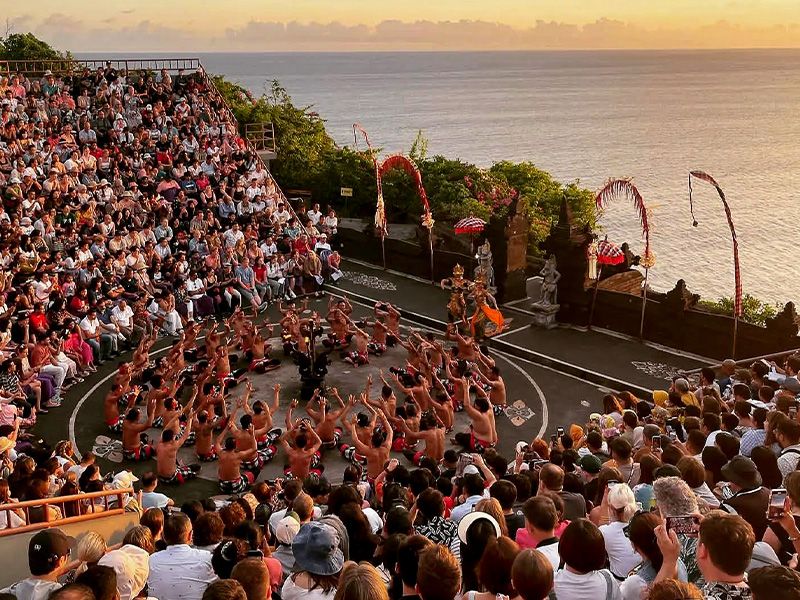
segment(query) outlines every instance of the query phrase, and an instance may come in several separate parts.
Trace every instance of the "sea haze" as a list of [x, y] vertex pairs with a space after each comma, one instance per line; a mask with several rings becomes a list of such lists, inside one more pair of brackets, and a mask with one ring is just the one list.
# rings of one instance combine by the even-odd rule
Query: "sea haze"
[[[651, 272], [652, 287], [665, 290], [684, 277], [691, 290], [710, 298], [733, 294], [732, 248], [722, 207], [713, 188], [699, 182], [695, 187], [697, 228], [692, 227], [687, 194], [687, 174], [690, 169], [704, 169], [718, 179], [730, 201], [740, 243], [744, 291], [769, 301], [800, 300], [800, 274], [796, 209], [800, 161], [798, 102], [800, 95], [800, 50], [758, 50], [750, 51], [640, 51], [472, 53], [318, 53], [198, 54], [209, 71], [224, 74], [258, 94], [273, 79], [279, 80], [299, 105], [311, 105], [327, 122], [328, 130], [340, 144], [353, 144], [352, 123], [362, 123], [374, 144], [387, 152], [407, 151], [419, 129], [429, 139], [429, 151], [486, 165], [498, 160], [529, 160], [564, 181], [580, 180], [581, 184], [596, 191], [608, 177], [632, 177], [652, 211], [652, 245], [657, 261]], [[641, 233], [632, 205], [622, 200], [609, 209], [601, 222], [610, 239], [642, 250]]]

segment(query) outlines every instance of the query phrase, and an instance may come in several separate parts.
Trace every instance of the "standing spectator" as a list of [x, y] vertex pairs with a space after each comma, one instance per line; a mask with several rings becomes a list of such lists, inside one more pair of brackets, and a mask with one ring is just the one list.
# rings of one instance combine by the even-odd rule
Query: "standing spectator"
[[554, 590], [558, 600], [583, 600], [590, 598], [609, 600], [621, 600], [622, 596], [617, 582], [609, 570], [604, 568], [606, 561], [605, 541], [602, 534], [596, 526], [586, 519], [580, 519], [570, 523], [561, 536], [559, 543], [559, 553], [565, 566], [555, 574]]
[[333, 600], [340, 573], [344, 564], [344, 558], [339, 546], [338, 536], [333, 528], [327, 525], [313, 521], [302, 525], [292, 544], [292, 550], [295, 560], [296, 572], [287, 578], [281, 591], [281, 600]]

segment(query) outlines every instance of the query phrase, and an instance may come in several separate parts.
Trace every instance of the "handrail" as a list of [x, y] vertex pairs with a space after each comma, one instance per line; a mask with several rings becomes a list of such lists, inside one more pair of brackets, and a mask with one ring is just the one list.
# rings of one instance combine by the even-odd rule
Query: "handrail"
[[[799, 348], [789, 350], [736, 360], [735, 363], [738, 366], [748, 366], [759, 360], [774, 360], [778, 358], [786, 357], [800, 352], [800, 348]], [[692, 369], [693, 370], [682, 371], [683, 374], [690, 375], [701, 373], [700, 372], [702, 368]], [[708, 365], [708, 367], [717, 370], [721, 368], [723, 364], [718, 364]]]
[[[293, 207], [287, 198], [253, 144], [242, 131], [241, 127], [232, 110], [228, 106], [226, 102], [222, 102], [226, 110], [226, 114], [231, 121], [236, 127], [241, 138], [244, 142], [248, 150], [254, 157], [261, 167], [268, 175], [275, 187], [280, 199], [293, 217], [302, 225], [302, 221], [299, 218]], [[212, 79], [208, 75], [204, 67], [200, 64], [199, 71], [203, 77], [204, 82], [220, 99], [222, 96]]]
[[[0, 537], [57, 526], [97, 519], [102, 517], [122, 514], [126, 511], [122, 505], [124, 494], [134, 495], [135, 491], [131, 488], [107, 490], [64, 496], [49, 497], [38, 500], [33, 500], [10, 503], [0, 505], [0, 512], [5, 513], [7, 528], [0, 530]], [[93, 500], [99, 498], [103, 498], [104, 511], [96, 512], [95, 502], [89, 502], [90, 511], [86, 514], [52, 520], [47, 510], [43, 511], [43, 520], [35, 523], [31, 523], [30, 512], [31, 508], [43, 508], [53, 505], [63, 505], [73, 502], [83, 504], [85, 500]], [[11, 512], [18, 516], [21, 511], [24, 516], [24, 525], [16, 527], [11, 526]], [[109, 501], [110, 497], [117, 497], [118, 508], [109, 508]]]

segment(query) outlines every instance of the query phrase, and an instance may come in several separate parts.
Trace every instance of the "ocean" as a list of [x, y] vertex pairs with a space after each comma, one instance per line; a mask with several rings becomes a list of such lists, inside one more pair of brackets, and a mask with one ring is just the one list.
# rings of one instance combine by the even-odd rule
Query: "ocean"
[[[430, 155], [439, 153], [484, 165], [500, 160], [531, 161], [563, 182], [577, 181], [595, 191], [610, 177], [632, 177], [652, 213], [651, 245], [657, 261], [649, 276], [652, 288], [667, 291], [682, 277], [693, 291], [709, 299], [734, 295], [732, 245], [723, 209], [714, 189], [700, 182], [695, 185], [695, 213], [700, 226], [692, 227], [686, 179], [690, 169], [705, 170], [717, 179], [728, 197], [739, 239], [744, 292], [770, 302], [800, 301], [800, 279], [796, 201], [800, 171], [800, 68], [800, 50], [725, 51], [579, 51], [476, 53], [211, 53], [198, 55], [209, 71], [223, 74], [259, 94], [272, 79], [278, 79], [299, 105], [312, 105], [325, 121], [329, 132], [340, 144], [353, 144], [352, 123], [360, 123], [369, 133], [373, 145], [387, 152], [407, 151], [420, 129], [428, 139]], [[629, 242], [634, 250], [642, 251], [641, 231], [632, 203], [622, 200], [613, 204], [602, 218], [603, 233], [616, 243]]]

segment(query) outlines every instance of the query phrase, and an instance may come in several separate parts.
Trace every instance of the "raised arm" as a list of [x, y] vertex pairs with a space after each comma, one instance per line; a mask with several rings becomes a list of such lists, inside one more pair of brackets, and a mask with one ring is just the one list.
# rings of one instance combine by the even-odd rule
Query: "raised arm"
[[280, 399], [281, 383], [275, 383], [273, 390], [273, 402], [269, 409], [272, 414], [278, 411], [280, 403]]

